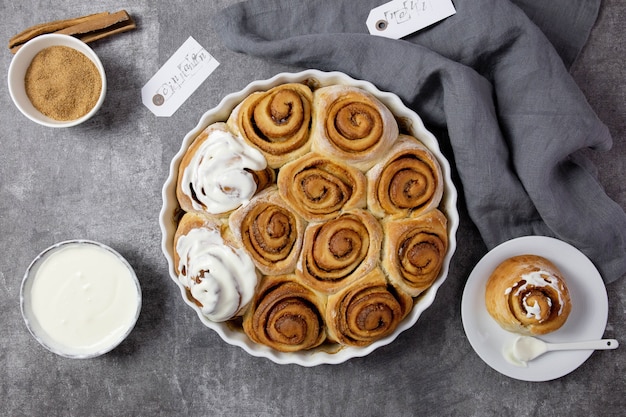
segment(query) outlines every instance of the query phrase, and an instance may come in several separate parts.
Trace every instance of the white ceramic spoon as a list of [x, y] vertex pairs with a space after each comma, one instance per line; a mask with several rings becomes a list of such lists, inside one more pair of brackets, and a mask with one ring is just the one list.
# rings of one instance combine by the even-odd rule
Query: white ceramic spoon
[[620, 345], [616, 339], [606, 339], [590, 341], [562, 343], [548, 343], [536, 338], [528, 336], [520, 336], [513, 343], [511, 352], [514, 358], [523, 363], [532, 360], [548, 351], [563, 350], [602, 350], [615, 349]]

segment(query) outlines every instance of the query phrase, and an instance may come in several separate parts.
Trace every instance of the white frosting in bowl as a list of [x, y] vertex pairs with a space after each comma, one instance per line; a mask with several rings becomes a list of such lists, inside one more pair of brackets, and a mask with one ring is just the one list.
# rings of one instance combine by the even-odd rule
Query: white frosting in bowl
[[141, 292], [137, 278], [132, 268], [124, 258], [109, 247], [92, 241], [74, 240], [59, 243], [43, 251], [29, 266], [23, 280], [20, 299], [23, 317], [31, 333], [47, 349], [62, 356], [72, 358], [89, 358], [101, 355], [113, 349], [123, 341], [135, 325], [141, 308]]

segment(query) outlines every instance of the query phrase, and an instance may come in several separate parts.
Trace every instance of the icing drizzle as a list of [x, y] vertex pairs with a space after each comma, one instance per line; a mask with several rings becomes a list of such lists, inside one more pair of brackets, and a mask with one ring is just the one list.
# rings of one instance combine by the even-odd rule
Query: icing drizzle
[[195, 228], [179, 238], [176, 245], [176, 250], [180, 258], [178, 267], [180, 281], [189, 290], [191, 294], [201, 305], [201, 311], [210, 321], [221, 322], [231, 319], [249, 303], [253, 295], [257, 282], [257, 277], [254, 265], [250, 257], [241, 249], [236, 249], [226, 244], [217, 229], [209, 228]]
[[183, 191], [191, 200], [194, 209], [205, 211], [212, 214], [218, 214], [230, 211], [249, 201], [256, 191], [257, 187], [253, 174], [247, 170], [257, 171], [265, 169], [267, 165], [264, 156], [256, 149], [248, 145], [240, 138], [222, 130], [213, 130], [207, 139], [202, 143], [183, 173], [182, 185]]

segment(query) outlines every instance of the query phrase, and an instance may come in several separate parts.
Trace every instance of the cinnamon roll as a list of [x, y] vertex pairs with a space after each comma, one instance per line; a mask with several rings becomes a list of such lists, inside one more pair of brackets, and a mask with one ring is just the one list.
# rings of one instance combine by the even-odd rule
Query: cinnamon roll
[[179, 168], [176, 195], [183, 211], [198, 211], [213, 214], [220, 214], [229, 212], [246, 202], [253, 196], [257, 189], [257, 180], [251, 171], [262, 171], [256, 177], [265, 176], [266, 161], [260, 152], [244, 143], [241, 139], [232, 134], [225, 123], [219, 122], [211, 125], [204, 129], [192, 143], [181, 160]]
[[268, 346], [279, 351], [290, 352], [311, 349], [323, 343], [326, 337], [323, 313], [325, 306], [325, 298], [299, 283], [294, 275], [282, 275], [280, 276], [268, 276], [264, 278], [248, 310], [244, 316], [243, 325], [244, 331], [252, 341]]
[[283, 166], [279, 172], [277, 181], [280, 194], [290, 205], [295, 211], [308, 221], [321, 221], [335, 218], [340, 212], [354, 208], [364, 208], [366, 204], [366, 191], [367, 185], [365, 175], [356, 169], [342, 162], [328, 158], [316, 153], [311, 153]]
[[413, 299], [407, 294], [387, 282], [381, 268], [376, 268], [363, 278], [354, 282], [339, 292], [328, 297], [326, 312], [328, 339], [349, 346], [366, 346], [375, 341], [390, 335], [413, 307]]
[[191, 301], [198, 305], [203, 315], [212, 321], [219, 322], [227, 321], [241, 314], [253, 297], [258, 279], [254, 264], [246, 252], [231, 245], [221, 237], [225, 226], [221, 220], [190, 211], [183, 216], [178, 226], [174, 239], [174, 261], [180, 282], [184, 286]]
[[301, 249], [305, 225], [303, 220], [292, 212], [289, 207], [279, 195], [276, 187], [272, 186], [258, 194], [246, 205], [241, 207], [232, 213], [229, 218], [229, 226], [235, 239], [248, 253], [259, 270], [265, 275], [280, 275], [293, 272]]
[[435, 156], [420, 142], [414, 137], [407, 135], [401, 135], [389, 153], [389, 154], [367, 172], [368, 184], [368, 206], [373, 214], [378, 217], [404, 217], [424, 212], [439, 206], [443, 193], [443, 180], [441, 168]]
[[335, 85], [321, 88], [315, 91], [312, 131], [312, 150], [342, 160], [359, 169], [365, 171], [375, 164], [378, 159], [385, 155], [397, 138], [399, 132], [397, 122], [389, 109], [370, 93], [355, 87]]
[[421, 216], [412, 218], [390, 220], [383, 223], [384, 237], [382, 264], [390, 280], [410, 295], [416, 297], [425, 290], [430, 287], [439, 275], [448, 247], [447, 219], [439, 210], [435, 209]]
[[552, 332], [560, 328], [566, 321], [571, 310], [571, 302], [568, 289], [565, 280], [557, 267], [547, 259], [540, 256], [527, 254], [513, 257], [507, 259], [497, 266], [487, 281], [485, 294], [486, 306], [489, 313], [500, 326], [506, 330], [526, 335], [541, 335]]
[[382, 237], [382, 227], [370, 213], [361, 209], [355, 209], [326, 222], [309, 224], [305, 230], [303, 246], [296, 272], [306, 284], [317, 290], [327, 293], [333, 293], [361, 277], [375, 267], [379, 263]]
[[231, 129], [248, 143], [261, 151], [267, 160], [269, 167], [278, 168], [286, 162], [306, 153], [310, 148], [309, 140], [313, 94], [309, 87], [303, 84], [295, 83], [290, 83], [277, 86], [265, 92], [255, 92], [250, 95], [233, 110], [227, 122]]

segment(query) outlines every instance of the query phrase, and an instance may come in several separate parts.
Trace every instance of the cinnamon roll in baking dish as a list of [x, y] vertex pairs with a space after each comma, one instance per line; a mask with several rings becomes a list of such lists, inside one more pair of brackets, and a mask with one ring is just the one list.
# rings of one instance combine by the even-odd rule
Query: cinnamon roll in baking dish
[[439, 275], [448, 246], [447, 219], [439, 210], [435, 209], [417, 217], [391, 220], [384, 222], [384, 243], [382, 265], [392, 282], [409, 294], [415, 297], [431, 286]]
[[235, 108], [227, 122], [231, 129], [248, 143], [262, 152], [271, 168], [277, 168], [289, 161], [308, 152], [310, 148], [310, 133], [313, 93], [309, 87], [295, 82], [278, 86], [264, 92], [254, 92]]
[[315, 91], [312, 131], [312, 150], [342, 160], [359, 169], [365, 171], [375, 164], [378, 159], [383, 157], [398, 137], [398, 125], [391, 111], [374, 96], [358, 88], [338, 85], [321, 88]]
[[382, 228], [376, 219], [367, 211], [360, 209], [356, 209], [345, 213], [335, 219], [326, 222], [310, 224], [305, 231], [303, 247], [296, 272], [302, 280], [316, 290], [328, 293], [333, 293], [352, 282], [360, 278], [375, 267], [379, 263], [382, 234]]
[[285, 164], [280, 170], [277, 181], [281, 196], [287, 201], [294, 211], [308, 221], [321, 221], [335, 218], [343, 211], [355, 208], [364, 208], [366, 204], [366, 179], [364, 174], [349, 165], [338, 160], [333, 160], [316, 153], [310, 153], [292, 162]]
[[497, 266], [487, 281], [485, 295], [487, 311], [503, 329], [513, 332], [528, 335], [543, 335], [554, 331], [563, 326], [567, 319], [571, 310], [571, 302], [568, 289], [564, 277], [557, 267], [549, 260], [540, 256], [527, 254], [513, 257], [507, 259]]
[[440, 166], [433, 154], [420, 142], [414, 137], [407, 135], [401, 135], [393, 146], [389, 153], [367, 172], [368, 182], [368, 207], [372, 213], [378, 217], [404, 217], [428, 211], [439, 206], [443, 193], [443, 178]]
[[174, 240], [174, 261], [180, 282], [184, 286], [191, 301], [198, 305], [202, 313], [210, 320], [218, 322], [226, 321], [242, 314], [254, 294], [258, 277], [251, 259], [243, 250], [236, 248], [222, 237], [226, 232], [221, 220], [190, 211], [183, 216], [178, 226]]
[[263, 344], [280, 351], [295, 351], [311, 349], [323, 343], [326, 338], [326, 330], [323, 315], [325, 304], [325, 298], [298, 282], [297, 278], [293, 275], [267, 276], [255, 295], [250, 307], [243, 320], [243, 328], [245, 332], [253, 341]]
[[297, 214], [293, 212], [278, 193], [275, 185], [258, 194], [249, 204], [241, 207], [231, 214], [229, 218], [229, 226], [235, 239], [239, 244], [251, 257], [256, 266], [264, 275], [278, 275], [293, 272], [301, 249], [304, 231], [305, 223]]
[[344, 345], [353, 346], [365, 346], [392, 333], [414, 305], [412, 297], [388, 283], [381, 269], [375, 268], [363, 278], [350, 284], [337, 293], [328, 297], [326, 313], [329, 339], [336, 341]]
[[[266, 171], [267, 166], [263, 155], [255, 149], [247, 145], [238, 137], [232, 134], [225, 123], [220, 122], [211, 125], [204, 129], [194, 140], [183, 157], [178, 170], [178, 177], [176, 193], [181, 209], [187, 212], [194, 211], [212, 214], [223, 214], [233, 210], [249, 200], [257, 190], [257, 184], [265, 185], [264, 179], [271, 176], [270, 172]], [[260, 171], [255, 175], [253, 171]]]

